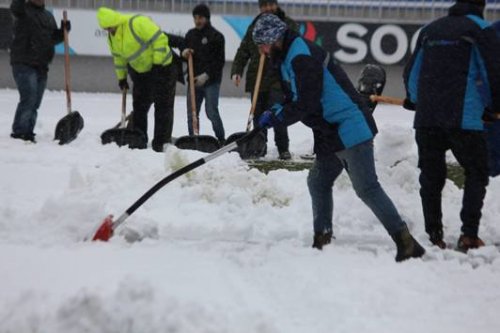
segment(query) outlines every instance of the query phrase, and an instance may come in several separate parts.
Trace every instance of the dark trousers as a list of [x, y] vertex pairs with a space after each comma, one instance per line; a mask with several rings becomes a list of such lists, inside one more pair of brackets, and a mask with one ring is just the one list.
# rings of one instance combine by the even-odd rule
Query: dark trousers
[[456, 129], [426, 128], [419, 128], [415, 130], [419, 157], [418, 165], [421, 171], [419, 179], [421, 187], [420, 192], [425, 223], [426, 232], [430, 233], [437, 230], [442, 230], [442, 220], [441, 193], [446, 181], [447, 169], [445, 157], [447, 149], [451, 151], [465, 172], [465, 181], [461, 212], [460, 216], [462, 223], [461, 231], [467, 236], [476, 237], [478, 233], [481, 212], [488, 182], [488, 154], [485, 136], [482, 131], [472, 131]]
[[153, 143], [162, 144], [170, 141], [173, 127], [173, 112], [175, 95], [176, 75], [175, 66], [167, 65], [159, 72], [150, 71], [145, 73], [138, 73], [129, 67], [129, 73], [133, 82], [133, 120], [134, 128], [137, 128], [144, 132], [147, 138], [148, 123], [147, 125], [148, 111], [153, 103], [155, 110], [154, 120], [155, 118]]
[[[253, 121], [254, 127], [258, 126], [258, 120], [261, 114], [265, 111], [271, 108], [274, 104], [283, 102], [283, 92], [279, 89], [271, 89], [272, 90], [264, 92], [260, 92], [257, 101]], [[273, 127], [275, 144], [279, 152], [288, 151], [289, 147], [289, 138], [288, 133], [287, 126], [282, 125], [278, 125]], [[265, 130], [264, 133], [267, 139], [267, 130]], [[250, 97], [253, 99], [253, 92]]]
[[44, 70], [39, 70], [30, 66], [20, 64], [18, 65], [13, 65], [12, 68], [13, 75], [19, 92], [20, 98], [15, 114], [14, 120], [12, 126], [12, 134], [17, 135], [33, 135], [33, 133], [37, 118], [37, 111], [40, 106], [46, 86], [47, 80], [47, 72]]

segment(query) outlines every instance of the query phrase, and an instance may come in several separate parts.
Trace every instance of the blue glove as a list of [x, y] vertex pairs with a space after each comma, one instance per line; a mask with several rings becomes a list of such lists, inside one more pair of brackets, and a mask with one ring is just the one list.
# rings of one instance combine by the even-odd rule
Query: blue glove
[[260, 128], [270, 128], [275, 126], [279, 124], [283, 121], [282, 117], [278, 116], [275, 115], [273, 111], [267, 110], [262, 113], [258, 120], [258, 124]]

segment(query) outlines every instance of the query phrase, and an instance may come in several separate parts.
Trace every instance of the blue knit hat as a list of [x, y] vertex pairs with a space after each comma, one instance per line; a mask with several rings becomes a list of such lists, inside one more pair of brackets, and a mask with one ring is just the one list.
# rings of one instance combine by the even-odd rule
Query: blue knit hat
[[252, 33], [253, 41], [257, 44], [272, 44], [278, 40], [283, 37], [284, 34], [287, 29], [287, 25], [278, 17], [272, 14], [262, 14], [256, 23]]

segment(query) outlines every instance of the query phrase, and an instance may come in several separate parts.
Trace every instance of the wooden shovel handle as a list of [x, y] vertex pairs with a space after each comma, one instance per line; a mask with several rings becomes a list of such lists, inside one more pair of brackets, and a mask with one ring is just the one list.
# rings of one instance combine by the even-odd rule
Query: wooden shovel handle
[[402, 106], [404, 102], [404, 100], [399, 98], [392, 97], [380, 95], [372, 95], [371, 94], [370, 99], [372, 102], [377, 102], [396, 105]]
[[66, 28], [67, 16], [67, 12], [65, 9], [63, 12], [63, 20], [64, 24], [63, 29], [64, 51], [64, 74], [65, 86], [67, 106], [67, 110], [68, 114], [72, 112], [71, 101], [71, 77], [70, 68], [69, 45], [69, 41], [68, 32]]
[[188, 73], [189, 77], [190, 95], [191, 109], [192, 117], [192, 121], [193, 131], [195, 135], [199, 135], [199, 127], [197, 115], [196, 104], [195, 88], [194, 81], [194, 75], [193, 60], [192, 55], [193, 54], [189, 53], [188, 58]]
[[125, 128], [126, 120], [126, 106], [127, 94], [127, 90], [126, 88], [122, 90], [122, 95], [121, 114], [121, 119], [120, 128]]
[[258, 70], [255, 84], [253, 92], [251, 110], [250, 108], [249, 117], [247, 123], [246, 132], [250, 131], [253, 121], [255, 111], [258, 98], [263, 74], [263, 70], [265, 62], [265, 54], [262, 53], [260, 54]]

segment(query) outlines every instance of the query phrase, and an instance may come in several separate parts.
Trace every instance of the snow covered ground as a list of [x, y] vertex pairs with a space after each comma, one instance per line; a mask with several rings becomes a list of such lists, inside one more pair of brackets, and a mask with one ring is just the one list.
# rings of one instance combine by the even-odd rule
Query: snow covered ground
[[[65, 95], [61, 92], [46, 92], [36, 128], [38, 144], [29, 144], [9, 138], [11, 123], [18, 98], [16, 90], [0, 90], [0, 332], [142, 332], [257, 332], [261, 333], [282, 332], [497, 332], [500, 325], [500, 251], [491, 244], [500, 242], [500, 179], [492, 179], [486, 199], [480, 234], [489, 245], [466, 255], [450, 250], [440, 251], [430, 247], [424, 231], [419, 195], [416, 149], [411, 128], [412, 114], [396, 107], [378, 106], [376, 117], [380, 131], [375, 142], [379, 178], [418, 240], [428, 249], [427, 257], [398, 264], [394, 262], [395, 246], [372, 214], [356, 197], [345, 174], [341, 175], [335, 187], [334, 233], [338, 238], [321, 252], [311, 249], [312, 229], [310, 201], [306, 185], [307, 172], [274, 171], [266, 175], [248, 167], [235, 153], [227, 154], [168, 184], [131, 216], [108, 243], [82, 242], [83, 238], [108, 214], [120, 215], [142, 194], [165, 175], [203, 155], [169, 146], [164, 154], [155, 153], [150, 149], [138, 151], [100, 143], [100, 133], [119, 120], [120, 98], [119, 94], [73, 94], [73, 108], [80, 111], [86, 124], [76, 141], [63, 147], [52, 141], [55, 124], [65, 114]], [[462, 192], [448, 180], [443, 193], [445, 240], [454, 245], [459, 234], [459, 214]], [[250, 104], [247, 99], [221, 99], [221, 112], [227, 135], [244, 129]], [[310, 152], [312, 144], [311, 132], [300, 123], [290, 128], [291, 150], [296, 155]], [[174, 136], [186, 135], [185, 98], [179, 97], [176, 102]], [[205, 116], [201, 119], [201, 134], [213, 134]], [[270, 135], [269, 156], [278, 156]], [[128, 242], [137, 233], [144, 239], [139, 242]]]

